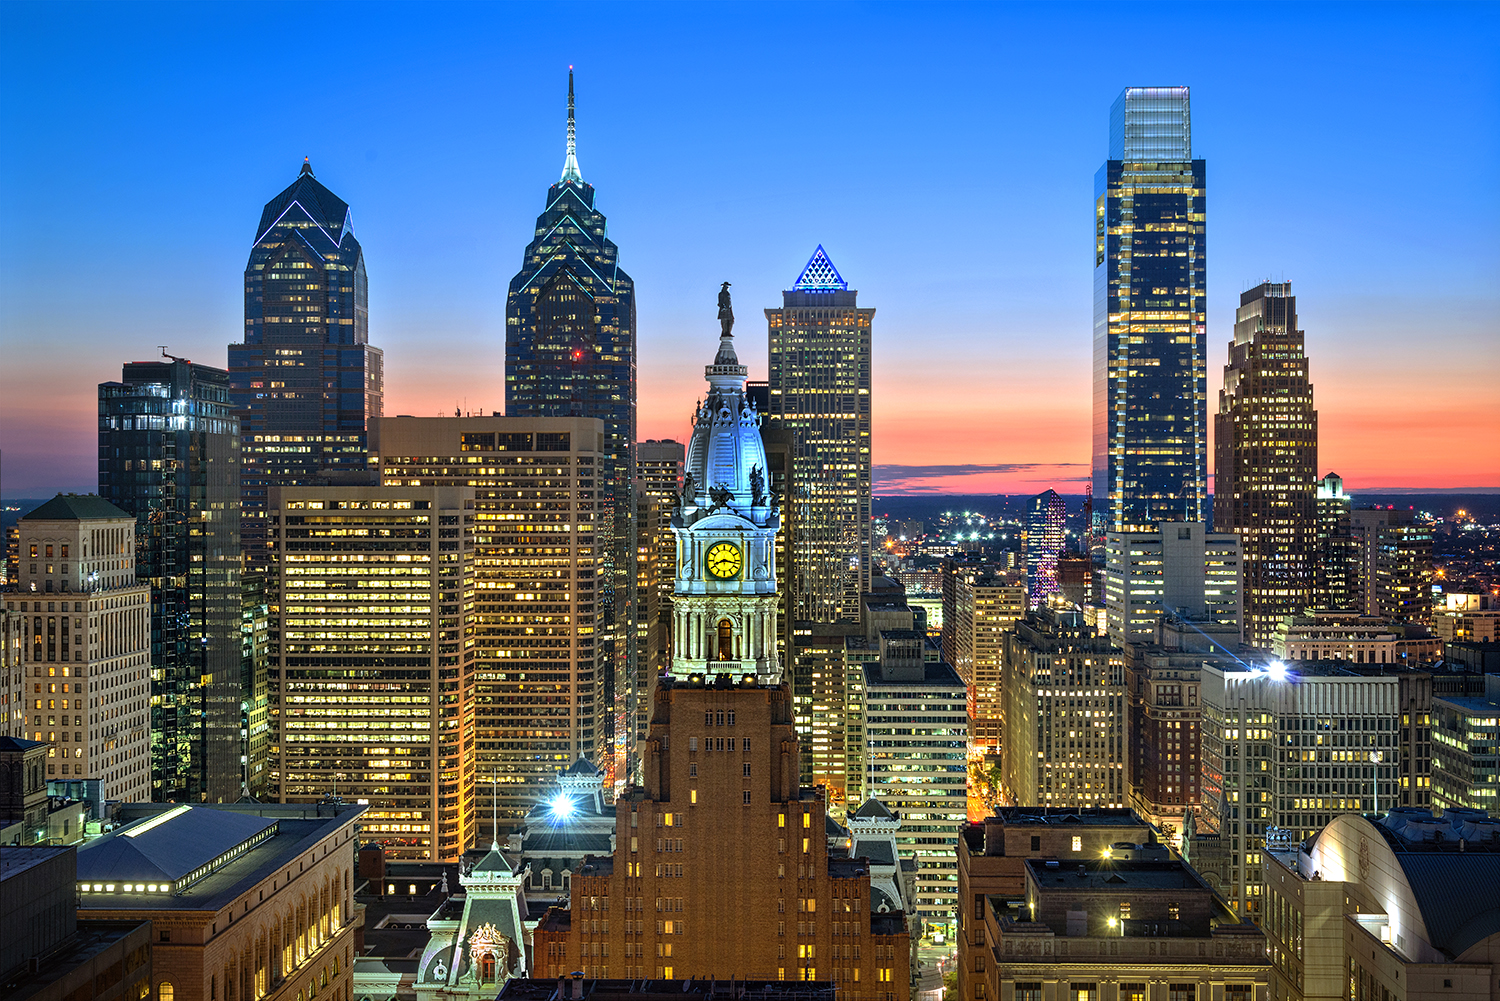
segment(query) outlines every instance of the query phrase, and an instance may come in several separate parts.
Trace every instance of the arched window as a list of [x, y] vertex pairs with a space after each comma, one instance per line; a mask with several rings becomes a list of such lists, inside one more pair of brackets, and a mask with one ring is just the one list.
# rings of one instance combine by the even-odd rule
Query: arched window
[[733, 659], [733, 627], [729, 619], [725, 618], [720, 620], [717, 627], [718, 649], [717, 660], [726, 661]]
[[157, 996], [159, 1001], [174, 1001], [175, 990], [171, 982], [163, 981], [158, 986]]

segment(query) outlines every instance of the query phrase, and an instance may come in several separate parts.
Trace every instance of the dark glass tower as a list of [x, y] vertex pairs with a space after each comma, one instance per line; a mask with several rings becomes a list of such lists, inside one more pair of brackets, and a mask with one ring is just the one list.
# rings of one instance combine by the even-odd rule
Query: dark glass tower
[[1265, 282], [1242, 294], [1215, 420], [1215, 468], [1214, 525], [1217, 531], [1237, 533], [1242, 544], [1241, 583], [1243, 635], [1249, 644], [1268, 650], [1280, 619], [1313, 606], [1318, 533], [1317, 420], [1302, 331], [1297, 328], [1296, 300], [1289, 283]]
[[602, 645], [607, 663], [605, 699], [612, 710], [600, 736], [601, 768], [615, 765], [609, 750], [628, 755], [632, 728], [624, 722], [635, 714], [634, 653], [635, 530], [633, 520], [637, 397], [636, 314], [633, 280], [619, 267], [617, 246], [606, 237], [606, 219], [595, 207], [595, 188], [582, 180], [576, 156], [573, 79], [570, 68], [566, 156], [561, 178], [548, 189], [546, 208], [539, 217], [520, 270], [510, 282], [506, 312], [505, 412], [507, 416], [600, 418], [605, 422], [604, 467], [595, 488], [596, 524], [600, 525]]
[[243, 512], [242, 539], [248, 568], [266, 568], [265, 512], [269, 487], [316, 484], [345, 472], [367, 470], [367, 421], [382, 414], [383, 354], [368, 344], [367, 282], [362, 249], [354, 234], [348, 205], [318, 182], [306, 161], [297, 180], [265, 206], [245, 272], [245, 341], [229, 346], [230, 397], [239, 409], [243, 442], [241, 493]]
[[239, 505], [240, 427], [229, 400], [228, 372], [173, 358], [166, 361], [126, 363], [121, 381], [99, 385], [99, 495], [136, 517], [136, 574], [152, 588], [151, 770], [153, 800], [233, 802], [243, 793], [242, 703], [252, 698], [242, 680]]
[[1094, 283], [1093, 494], [1106, 531], [1144, 531], [1161, 521], [1205, 522], [1207, 515], [1207, 456], [1205, 163], [1192, 157], [1188, 88], [1184, 87], [1127, 88], [1111, 107], [1110, 156], [1095, 178], [1096, 237]]

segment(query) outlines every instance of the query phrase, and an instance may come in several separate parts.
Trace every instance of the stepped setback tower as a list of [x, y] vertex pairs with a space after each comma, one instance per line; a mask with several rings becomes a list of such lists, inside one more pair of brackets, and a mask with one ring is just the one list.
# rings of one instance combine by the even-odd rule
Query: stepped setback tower
[[617, 752], [628, 754], [631, 730], [624, 722], [634, 714], [634, 639], [635, 559], [634, 494], [637, 390], [636, 365], [636, 318], [633, 280], [618, 266], [618, 248], [606, 235], [606, 219], [595, 207], [595, 188], [582, 179], [576, 152], [573, 79], [570, 66], [565, 164], [559, 180], [548, 188], [545, 210], [538, 218], [520, 270], [510, 281], [506, 309], [505, 412], [507, 417], [584, 417], [604, 420], [604, 453], [593, 500], [600, 558], [600, 649], [607, 664], [602, 739]]
[[727, 281], [719, 294], [720, 343], [714, 361], [704, 369], [710, 390], [695, 412], [680, 504], [670, 523], [675, 537], [677, 575], [674, 588], [671, 673], [679, 677], [711, 674], [754, 675], [758, 681], [775, 684], [781, 680], [776, 643], [777, 592], [775, 542], [781, 519], [780, 500], [768, 490], [767, 460], [760, 433], [761, 416], [744, 392], [748, 369], [739, 362], [734, 346], [732, 305]]

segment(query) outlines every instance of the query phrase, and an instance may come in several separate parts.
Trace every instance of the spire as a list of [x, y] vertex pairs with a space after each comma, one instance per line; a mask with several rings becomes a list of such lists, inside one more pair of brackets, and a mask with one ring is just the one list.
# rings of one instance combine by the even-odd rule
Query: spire
[[299, 176], [315, 176], [310, 165], [310, 157], [304, 157], [304, 163], [301, 168]]
[[569, 73], [567, 136], [565, 165], [560, 181], [565, 182], [572, 182], [583, 183], [576, 156], [575, 106], [573, 68], [570, 64]]

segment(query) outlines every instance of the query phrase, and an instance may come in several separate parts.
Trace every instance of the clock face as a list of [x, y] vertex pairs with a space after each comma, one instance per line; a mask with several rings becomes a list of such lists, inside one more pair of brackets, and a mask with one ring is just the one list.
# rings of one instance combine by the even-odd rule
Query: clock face
[[721, 542], [712, 546], [706, 553], [706, 568], [712, 576], [722, 579], [733, 578], [739, 574], [743, 565], [741, 550], [734, 543]]

